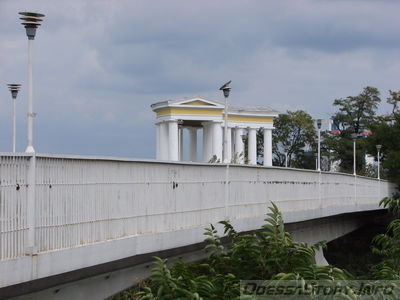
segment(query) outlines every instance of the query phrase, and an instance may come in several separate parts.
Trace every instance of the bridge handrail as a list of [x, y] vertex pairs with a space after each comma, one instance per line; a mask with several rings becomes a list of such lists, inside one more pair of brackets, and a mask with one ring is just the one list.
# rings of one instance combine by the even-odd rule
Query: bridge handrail
[[232, 220], [258, 217], [263, 216], [267, 201], [275, 201], [290, 222], [344, 212], [377, 208], [377, 200], [392, 193], [394, 186], [386, 181], [340, 173], [321, 172], [289, 168], [235, 165], [216, 164], [162, 161], [113, 157], [51, 154], [0, 153], [0, 261], [44, 252], [76, 247], [143, 234], [171, 231], [194, 227], [201, 227], [226, 219]]

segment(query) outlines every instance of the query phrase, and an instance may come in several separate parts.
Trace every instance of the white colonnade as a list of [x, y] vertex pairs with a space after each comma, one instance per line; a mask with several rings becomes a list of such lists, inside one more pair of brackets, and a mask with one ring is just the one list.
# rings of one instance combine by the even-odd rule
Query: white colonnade
[[[169, 120], [167, 121], [162, 121], [156, 124], [157, 150], [157, 159], [177, 161], [183, 160], [184, 142], [184, 129], [187, 129], [189, 134], [189, 161], [197, 162], [198, 146], [197, 140], [199, 127], [194, 127], [188, 126], [184, 127], [180, 127], [177, 120]], [[244, 149], [245, 149], [243, 139], [247, 130], [248, 153], [247, 160], [249, 164], [257, 165], [257, 130], [262, 127], [237, 127], [228, 127], [227, 141], [228, 153], [227, 161], [241, 164], [245, 162]], [[215, 156], [218, 161], [222, 163], [223, 143], [223, 122], [213, 121], [201, 122], [203, 133], [203, 162], [208, 162]], [[263, 128], [264, 146], [264, 166], [272, 166], [272, 128]]]
[[[229, 106], [227, 114], [227, 120], [225, 120], [225, 103], [197, 96], [193, 97], [158, 102], [151, 105], [152, 109], [156, 114], [156, 138], [157, 142], [156, 153], [156, 158], [161, 160], [180, 161], [186, 160], [194, 162], [200, 161], [205, 162], [220, 162], [241, 164], [245, 163], [255, 165], [257, 164], [257, 131], [262, 130], [264, 150], [264, 166], [272, 166], [272, 140], [273, 120], [278, 116], [278, 112], [268, 107], [249, 107]], [[247, 145], [242, 141], [247, 136]], [[225, 134], [225, 121], [227, 121], [226, 128], [227, 132]]]
[[[272, 166], [272, 128], [256, 127], [236, 127], [231, 130], [233, 130], [234, 142], [232, 146], [232, 152], [230, 160], [235, 159], [235, 163], [239, 163], [240, 164], [244, 163], [246, 158], [244, 154], [244, 144], [243, 139], [246, 135], [244, 130], [247, 130], [247, 146], [248, 152], [247, 159], [247, 163], [252, 165], [256, 165], [258, 156], [257, 153], [257, 131], [262, 128], [263, 134], [264, 142], [263, 140], [264, 149], [263, 158], [264, 156], [263, 166]], [[230, 137], [228, 134], [228, 139]]]

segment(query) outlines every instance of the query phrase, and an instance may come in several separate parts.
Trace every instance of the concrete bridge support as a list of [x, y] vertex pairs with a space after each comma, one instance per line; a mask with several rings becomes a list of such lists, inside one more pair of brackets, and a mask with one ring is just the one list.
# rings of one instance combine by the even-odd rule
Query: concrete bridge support
[[[8, 290], [9, 296], [36, 286], [54, 285], [52, 287], [13, 298], [15, 300], [32, 300], [39, 299], [43, 300], [96, 299], [103, 299], [111, 296], [133, 285], [150, 276], [151, 272], [151, 264], [153, 260], [152, 256], [157, 256], [167, 258], [171, 263], [179, 258], [186, 262], [193, 262], [207, 257], [207, 253], [203, 249], [206, 243], [199, 243], [186, 247], [182, 247], [128, 258], [123, 260], [115, 261], [82, 270], [78, 270], [64, 274], [64, 278], [61, 276], [54, 276], [22, 285], [15, 286], [14, 292], [11, 288]], [[384, 210], [370, 212], [349, 214], [300, 222], [285, 224], [286, 231], [290, 232], [294, 240], [312, 245], [320, 241], [324, 241], [328, 242], [347, 234], [365, 225], [376, 216], [381, 216]], [[315, 260], [317, 265], [328, 265], [322, 250], [316, 252]]]
[[[286, 229], [291, 233], [294, 240], [300, 242], [305, 242], [310, 245], [312, 245], [320, 241], [324, 241], [329, 242], [347, 234], [365, 225], [376, 215], [381, 215], [381, 211], [372, 212], [361, 214], [349, 214], [336, 216], [334, 217], [318, 219], [303, 222], [287, 224]], [[315, 259], [317, 265], [329, 265], [324, 256], [322, 249], [316, 252]]]

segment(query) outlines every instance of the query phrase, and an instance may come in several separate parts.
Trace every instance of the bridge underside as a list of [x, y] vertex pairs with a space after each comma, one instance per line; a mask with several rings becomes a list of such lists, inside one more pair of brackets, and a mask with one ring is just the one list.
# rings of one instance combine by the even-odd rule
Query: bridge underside
[[[139, 255], [69, 272], [7, 287], [0, 289], [0, 299], [14, 297], [21, 300], [36, 299], [102, 299], [111, 296], [149, 276], [154, 256], [166, 258], [171, 262], [177, 259], [181, 259], [187, 262], [196, 261], [207, 257], [207, 253], [203, 250], [206, 243], [202, 242], [191, 245]], [[347, 234], [371, 222], [376, 218], [380, 218], [387, 214], [385, 209], [365, 212], [351, 213], [299, 222], [285, 224], [285, 229], [292, 234], [294, 240], [311, 244], [324, 240], [328, 242]], [[322, 252], [316, 254], [316, 264], [321, 265], [327, 264]]]

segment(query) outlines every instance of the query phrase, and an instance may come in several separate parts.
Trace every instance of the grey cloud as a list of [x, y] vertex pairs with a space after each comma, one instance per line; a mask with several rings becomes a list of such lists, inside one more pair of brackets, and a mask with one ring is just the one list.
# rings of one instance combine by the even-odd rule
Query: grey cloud
[[[185, 96], [200, 95], [221, 99], [218, 87], [225, 80], [233, 79], [232, 102], [241, 105], [270, 105], [283, 110], [288, 107], [305, 109], [315, 115], [331, 112], [332, 99], [356, 94], [366, 85], [378, 86], [385, 98], [388, 89], [398, 89], [397, 79], [400, 74], [397, 12], [400, 7], [399, 2], [381, 1], [175, 1], [91, 1], [87, 0], [61, 1], [38, 0], [34, 1], [17, 0], [13, 1], [0, 1], [0, 32], [4, 42], [0, 46], [0, 77], [4, 81], [20, 79], [26, 87], [26, 38], [15, 14], [21, 9], [36, 9], [47, 14], [34, 45], [34, 90], [35, 110], [39, 113], [36, 121], [37, 147], [39, 151], [53, 152], [150, 157], [154, 150], [153, 114], [149, 106], [152, 102]], [[0, 92], [0, 152], [9, 138], [9, 112], [8, 91], [3, 88]], [[21, 91], [19, 111], [20, 144], [24, 143], [26, 106], [25, 91]]]

